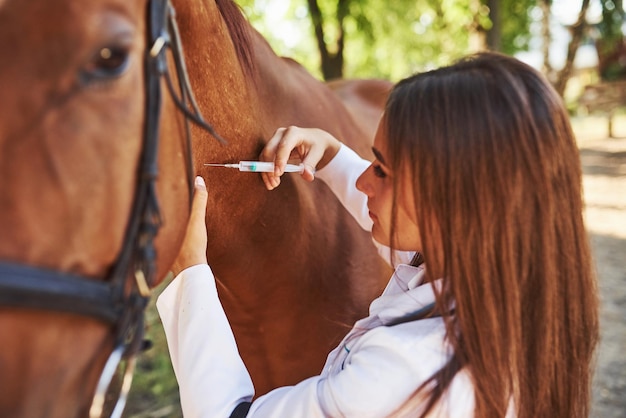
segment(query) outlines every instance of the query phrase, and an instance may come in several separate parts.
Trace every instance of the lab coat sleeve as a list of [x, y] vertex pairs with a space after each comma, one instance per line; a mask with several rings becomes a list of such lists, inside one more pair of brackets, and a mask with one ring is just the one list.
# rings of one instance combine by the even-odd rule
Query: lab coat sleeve
[[373, 223], [369, 215], [369, 211], [367, 205], [367, 196], [356, 189], [356, 181], [361, 174], [366, 170], [371, 163], [362, 158], [346, 145], [342, 144], [338, 153], [324, 168], [317, 171], [315, 176], [323, 181], [327, 184], [344, 207], [364, 230], [371, 231]]
[[[336, 365], [343, 370], [324, 376], [314, 376], [295, 385], [278, 388], [256, 399], [251, 405], [248, 418], [343, 417], [369, 418], [387, 416], [410, 397], [419, 382], [431, 375], [446, 360], [441, 348], [444, 327], [440, 323], [438, 332], [425, 332], [432, 336], [416, 340], [398, 334], [402, 327], [379, 327], [362, 336], [349, 357], [341, 364]], [[185, 418], [227, 418], [241, 401], [250, 401], [253, 395], [253, 386], [248, 373], [239, 355], [233, 335], [217, 295], [213, 274], [207, 265], [197, 265], [184, 270], [157, 299], [157, 308], [162, 320], [174, 369], [179, 385], [182, 409]], [[421, 332], [413, 331], [401, 334], [413, 336]], [[425, 322], [436, 325], [437, 319]], [[419, 355], [420, 351], [429, 357]]]
[[156, 305], [163, 324], [172, 363], [179, 386], [182, 410], [185, 417], [194, 418], [228, 417], [236, 406], [243, 401], [250, 401], [254, 393], [253, 385], [248, 372], [239, 354], [234, 337], [218, 297], [213, 273], [207, 264], [191, 266], [179, 274], [160, 295]]
[[[359, 176], [367, 169], [371, 162], [361, 158], [358, 154], [343, 143], [338, 153], [324, 168], [317, 171], [315, 176], [327, 184], [344, 207], [364, 230], [371, 231], [373, 225], [367, 205], [367, 196], [356, 188], [356, 182]], [[392, 259], [390, 247], [384, 245], [372, 238], [374, 244], [380, 256], [391, 265], [393, 260], [393, 268], [400, 264], [409, 264], [415, 252], [395, 250]]]

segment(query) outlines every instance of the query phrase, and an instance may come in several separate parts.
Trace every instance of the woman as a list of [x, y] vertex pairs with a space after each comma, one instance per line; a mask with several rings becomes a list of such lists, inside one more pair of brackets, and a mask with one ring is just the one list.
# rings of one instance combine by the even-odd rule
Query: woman
[[[392, 249], [389, 255], [397, 268], [382, 296], [371, 303], [370, 316], [358, 322], [329, 358], [321, 373], [294, 386], [274, 390], [249, 404], [254, 392], [217, 297], [214, 282], [204, 254], [206, 237], [203, 225], [206, 190], [199, 185], [187, 237], [174, 270], [180, 273], [158, 301], [180, 390], [184, 415], [214, 417], [249, 413], [250, 417], [381, 417], [385, 416], [588, 417], [592, 358], [598, 335], [597, 296], [588, 243], [583, 224], [580, 160], [568, 116], [558, 95], [538, 72], [512, 58], [486, 52], [463, 60], [454, 65], [403, 79], [391, 93], [374, 142], [375, 161], [370, 165], [327, 133], [316, 129], [280, 128], [264, 149], [262, 159], [276, 162], [276, 172], [263, 177], [269, 190], [278, 186], [286, 160], [294, 153], [306, 164], [304, 179], [322, 178], [379, 245]], [[407, 254], [418, 254], [410, 265], [403, 264]]]

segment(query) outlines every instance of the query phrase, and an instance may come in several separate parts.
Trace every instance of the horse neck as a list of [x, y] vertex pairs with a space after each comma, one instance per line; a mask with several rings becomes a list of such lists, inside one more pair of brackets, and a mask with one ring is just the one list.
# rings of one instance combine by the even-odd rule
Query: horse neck
[[[239, 11], [230, 0], [200, 0], [183, 2], [174, 0], [191, 81], [204, 114], [217, 131], [230, 142], [228, 147], [221, 147], [206, 134], [199, 131], [194, 146], [199, 153], [223, 160], [245, 156], [249, 158], [257, 157], [261, 147], [277, 128], [291, 124], [304, 124], [325, 128], [343, 139], [349, 139], [358, 136], [353, 123], [345, 108], [334, 94], [322, 83], [312, 77], [303, 67], [291, 60], [278, 57], [263, 37], [241, 16]], [[247, 47], [251, 50], [252, 69], [240, 59]], [[228, 30], [234, 26], [241, 28], [240, 34], [232, 35]], [[322, 118], [318, 117], [321, 104], [328, 107]], [[328, 112], [332, 112], [334, 117], [327, 118]]]
[[251, 91], [245, 87], [247, 83], [240, 64], [226, 24], [216, 3], [212, 1], [197, 0], [195, 1], [174, 1], [177, 19], [188, 68], [189, 77], [199, 105], [207, 121], [215, 127], [219, 134], [229, 140], [228, 147], [222, 147], [203, 131], [194, 131], [194, 149], [205, 154], [215, 154], [215, 158], [223, 159], [245, 153], [247, 144], [233, 139], [249, 135], [253, 121], [242, 119], [242, 115], [250, 114]]
[[[257, 158], [266, 142], [278, 127], [293, 125], [322, 128], [345, 140], [355, 139], [359, 134], [345, 108], [334, 94], [322, 83], [316, 80], [295, 62], [277, 57], [266, 42], [246, 21], [243, 25], [254, 53], [254, 65], [251, 71], [242, 66], [237, 51], [238, 42], [233, 42], [228, 27], [215, 1], [175, 2], [190, 80], [201, 110], [209, 123], [230, 143], [223, 147], [203, 131], [194, 130], [194, 161], [197, 173], [205, 177], [209, 190], [207, 225], [211, 238], [209, 242], [209, 261], [216, 272], [228, 270], [229, 275], [234, 276], [233, 268], [254, 269], [284, 250], [306, 253], [306, 242], [298, 236], [310, 234], [325, 234], [325, 238], [332, 246], [338, 235], [328, 231], [318, 231], [324, 222], [319, 218], [322, 213], [329, 222], [345, 215], [339, 213], [339, 205], [328, 196], [321, 199], [321, 191], [293, 175], [284, 175], [281, 187], [271, 192], [266, 191], [259, 175], [218, 168], [203, 167], [203, 163], [224, 163]], [[244, 247], [249, 267], [240, 261]], [[268, 235], [268, 231], [281, 242], [275, 245]]]

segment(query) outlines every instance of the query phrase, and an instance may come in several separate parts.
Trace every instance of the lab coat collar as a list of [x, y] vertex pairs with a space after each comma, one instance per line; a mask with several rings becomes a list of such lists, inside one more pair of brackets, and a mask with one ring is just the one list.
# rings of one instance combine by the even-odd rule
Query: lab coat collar
[[396, 269], [385, 290], [381, 296], [373, 301], [370, 306], [370, 317], [377, 317], [381, 321], [382, 325], [386, 325], [399, 318], [412, 314], [425, 307], [435, 302], [435, 297], [433, 286], [435, 286], [439, 289], [441, 285], [441, 280], [437, 280], [432, 284], [424, 282], [425, 276], [425, 270], [424, 265], [416, 267], [404, 264], [400, 264]]

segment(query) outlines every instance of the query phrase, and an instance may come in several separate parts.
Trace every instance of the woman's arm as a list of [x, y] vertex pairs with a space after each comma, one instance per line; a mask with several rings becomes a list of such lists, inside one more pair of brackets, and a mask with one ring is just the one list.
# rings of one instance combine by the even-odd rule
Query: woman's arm
[[[341, 370], [324, 376], [314, 376], [295, 385], [278, 388], [260, 397], [252, 403], [248, 416], [252, 418], [281, 418], [304, 417], [318, 418], [342, 416], [351, 417], [379, 417], [388, 416], [408, 399], [422, 381], [440, 368], [448, 358], [442, 344], [445, 328], [440, 320], [434, 319], [421, 324], [415, 323], [403, 326], [417, 328], [408, 332], [399, 327], [378, 327], [359, 338], [353, 340], [349, 357], [337, 363]], [[240, 357], [228, 322], [217, 295], [213, 274], [205, 263], [184, 269], [158, 298], [157, 307], [162, 319], [172, 362], [179, 386], [184, 417], [197, 418], [229, 417], [238, 404], [252, 400], [254, 386]], [[468, 385], [463, 385], [463, 394]]]
[[254, 391], [251, 379], [239, 355], [234, 337], [217, 294], [215, 279], [206, 259], [207, 235], [205, 220], [207, 199], [208, 195], [204, 180], [197, 176], [190, 217], [181, 249], [173, 265], [173, 271], [177, 276], [161, 294], [157, 301], [157, 308], [162, 321], [175, 374], [178, 382], [183, 412], [186, 417], [228, 417], [239, 403], [251, 400]]
[[247, 370], [239, 355], [233, 334], [218, 297], [213, 273], [207, 264], [197, 264], [182, 271], [157, 299], [157, 308], [162, 321], [175, 374], [178, 382], [183, 413], [185, 417], [229, 417], [236, 406], [243, 402], [251, 400], [254, 393], [253, 385]]
[[315, 173], [315, 176], [323, 181], [327, 184], [341, 203], [363, 229], [367, 231], [371, 231], [373, 223], [368, 213], [367, 200], [367, 196], [356, 189], [356, 181], [360, 175], [364, 172], [371, 163], [362, 158], [346, 145], [342, 145], [336, 155], [326, 166]]
[[[205, 221], [207, 194], [202, 178], [197, 178], [190, 220], [180, 253], [174, 265], [174, 270], [183, 269], [158, 298], [157, 308], [162, 320], [173, 366], [179, 386], [183, 412], [186, 417], [200, 418], [229, 417], [238, 405], [252, 400], [254, 389], [249, 374], [239, 354], [233, 334], [218, 296], [214, 276], [206, 261], [205, 250], [207, 241]], [[352, 361], [348, 362], [340, 373], [313, 377], [293, 386], [276, 389], [255, 401], [250, 409], [250, 417], [283, 417], [304, 416], [317, 417], [349, 415], [354, 416], [383, 416], [391, 412], [414, 390], [408, 382], [412, 382], [423, 366], [423, 359], [411, 350], [397, 352], [397, 346], [404, 347], [408, 344], [389, 343], [391, 335], [386, 335], [387, 327], [381, 327], [375, 332], [368, 333], [369, 338], [361, 340], [363, 348], [352, 352]], [[383, 369], [388, 379], [382, 380], [380, 374]]]
[[[327, 184], [344, 207], [364, 230], [371, 231], [372, 223], [367, 205], [367, 196], [356, 189], [356, 180], [367, 168], [372, 163], [362, 158], [347, 146], [335, 138], [329, 133], [319, 129], [311, 128], [301, 128], [292, 126], [288, 128], [279, 128], [263, 150], [260, 158], [266, 161], [274, 161], [277, 168], [276, 173], [263, 173], [263, 179], [267, 188], [271, 190], [278, 187], [284, 166], [290, 157], [298, 157], [305, 165], [306, 169], [302, 175], [305, 180], [312, 181], [315, 177], [319, 178]], [[409, 264], [415, 253], [407, 251], [394, 251], [392, 258], [390, 248], [373, 240], [379, 254], [382, 258], [391, 264]]]

